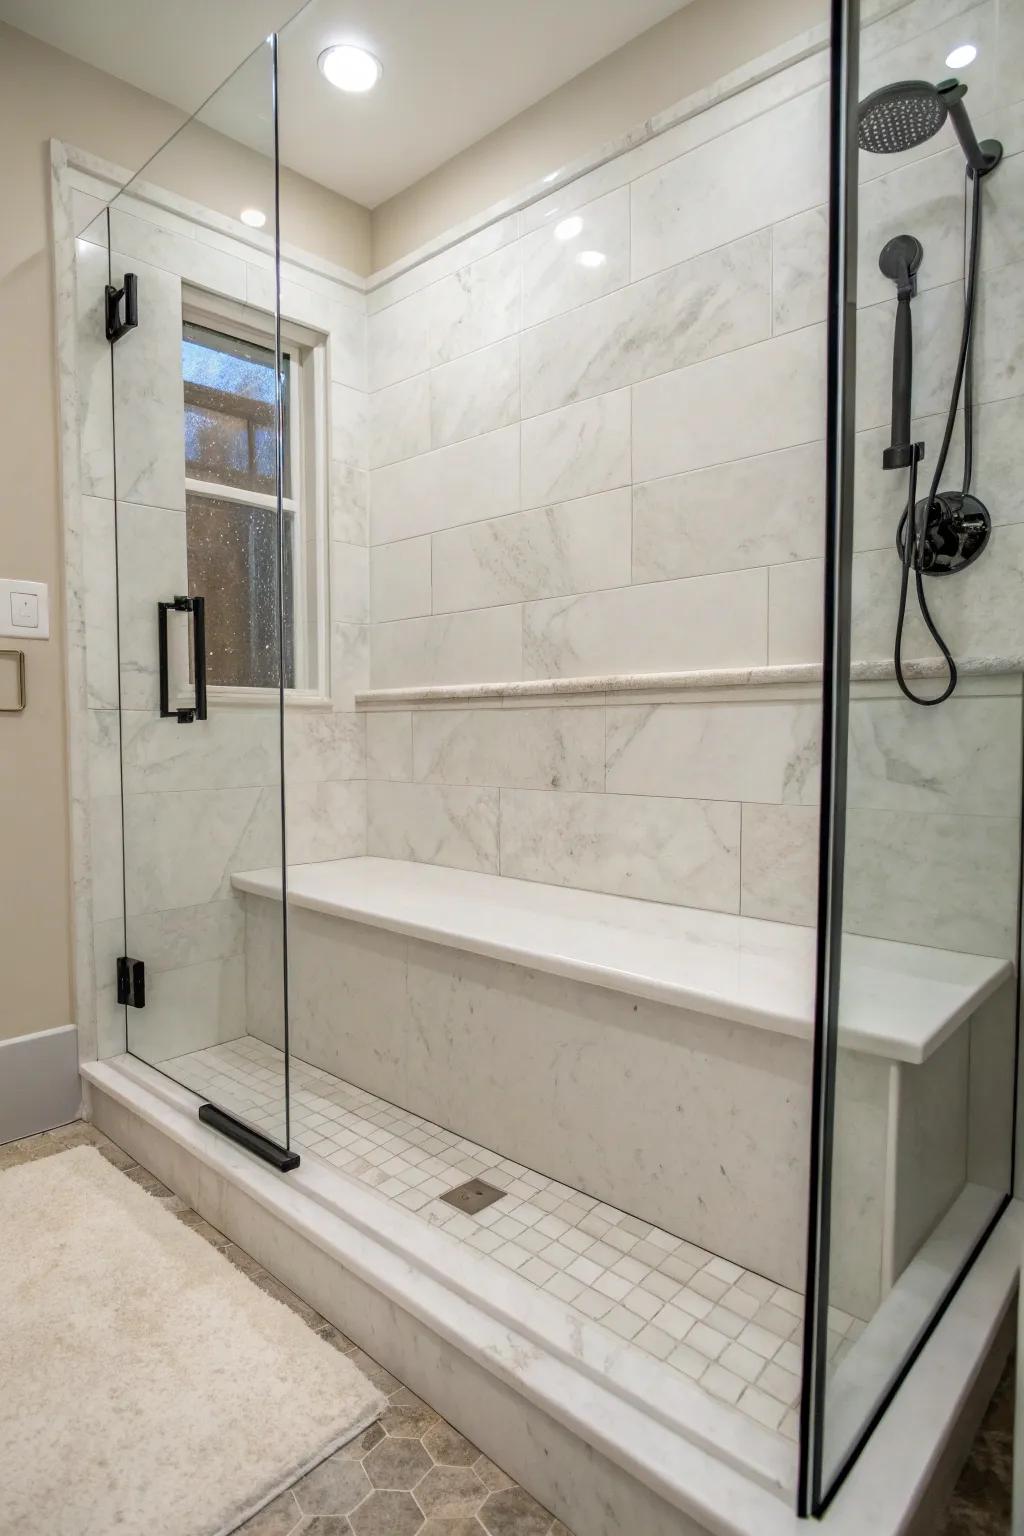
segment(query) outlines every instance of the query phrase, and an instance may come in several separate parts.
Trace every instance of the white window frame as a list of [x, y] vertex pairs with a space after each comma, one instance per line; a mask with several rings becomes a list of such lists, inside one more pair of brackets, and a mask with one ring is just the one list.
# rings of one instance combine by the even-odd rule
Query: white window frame
[[[295, 677], [313, 679], [312, 685], [284, 688], [285, 707], [323, 707], [331, 704], [328, 542], [328, 379], [327, 336], [308, 327], [282, 319], [280, 323], [281, 347], [290, 354], [288, 407], [291, 495], [282, 498], [283, 510], [292, 514], [294, 591], [293, 596]], [[182, 285], [182, 321], [274, 349], [274, 317], [240, 302]], [[185, 493], [275, 510], [277, 496], [185, 476]], [[250, 706], [276, 704], [281, 696], [277, 687], [208, 685], [210, 703]]]

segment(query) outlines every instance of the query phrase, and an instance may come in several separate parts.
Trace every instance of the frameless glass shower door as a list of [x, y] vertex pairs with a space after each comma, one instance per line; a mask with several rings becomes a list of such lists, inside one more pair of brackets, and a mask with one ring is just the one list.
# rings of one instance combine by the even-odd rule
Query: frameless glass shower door
[[1022, 549], [1019, 496], [1022, 327], [1019, 150], [1014, 131], [1021, 94], [1021, 5], [941, 6], [922, 0], [907, 6], [885, 45], [850, 0], [833, 39], [833, 188], [831, 213], [829, 551], [827, 562], [826, 719], [816, 1118], [809, 1323], [805, 1341], [803, 1513], [821, 1513], [868, 1439], [1002, 1211], [1012, 1187], [1020, 947]]
[[[244, 871], [271, 870], [279, 883], [283, 866], [282, 696], [294, 680], [296, 649], [290, 604], [292, 551], [290, 542], [289, 357], [280, 350], [277, 293], [275, 43], [262, 45], [109, 206], [108, 334], [112, 351], [117, 620], [125, 938], [117, 964], [118, 1002], [126, 1009], [126, 1049], [211, 1102], [215, 1124], [232, 1131], [231, 1116], [282, 1149], [289, 1144], [283, 906], [246, 966], [246, 912], [235, 878]], [[249, 1055], [263, 1041], [277, 1048], [254, 1082]]]

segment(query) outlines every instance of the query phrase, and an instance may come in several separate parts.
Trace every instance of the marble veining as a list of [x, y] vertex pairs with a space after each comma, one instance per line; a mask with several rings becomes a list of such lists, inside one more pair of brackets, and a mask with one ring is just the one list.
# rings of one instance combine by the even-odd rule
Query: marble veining
[[621, 586], [629, 581], [631, 533], [630, 492], [623, 488], [438, 533], [433, 538], [433, 607], [435, 612], [481, 607]]
[[770, 334], [770, 231], [764, 231], [626, 287], [523, 333], [524, 415], [539, 414], [763, 339]]

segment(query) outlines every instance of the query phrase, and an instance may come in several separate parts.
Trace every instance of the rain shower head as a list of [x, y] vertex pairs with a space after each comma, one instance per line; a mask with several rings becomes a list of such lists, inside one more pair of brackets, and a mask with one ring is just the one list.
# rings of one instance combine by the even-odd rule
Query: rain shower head
[[964, 151], [970, 174], [984, 175], [995, 167], [1002, 155], [1002, 147], [996, 140], [988, 140], [979, 145], [963, 102], [967, 87], [951, 78], [936, 85], [920, 80], [901, 81], [880, 88], [860, 102], [858, 110], [858, 144], [861, 149], [880, 154], [901, 153], [925, 143], [940, 130], [948, 117]]
[[860, 103], [858, 111], [858, 142], [861, 149], [874, 153], [889, 154], [903, 152], [922, 144], [939, 131], [948, 116], [948, 109], [937, 88], [928, 81], [912, 80], [893, 83], [875, 91]]

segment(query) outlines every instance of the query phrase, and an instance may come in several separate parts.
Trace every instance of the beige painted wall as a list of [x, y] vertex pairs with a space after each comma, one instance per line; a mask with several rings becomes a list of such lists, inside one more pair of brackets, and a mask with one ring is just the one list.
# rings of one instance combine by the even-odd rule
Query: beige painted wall
[[[49, 641], [26, 641], [29, 706], [23, 715], [0, 716], [0, 1039], [65, 1024], [73, 1018], [70, 991], [70, 924], [61, 542], [54, 331], [50, 245], [48, 139], [58, 137], [123, 165], [138, 166], [163, 143], [182, 121], [177, 110], [17, 31], [0, 24], [0, 254], [0, 335], [4, 341], [0, 374], [0, 454], [5, 472], [0, 507], [0, 574], [49, 582], [53, 628]], [[322, 188], [291, 174], [283, 178], [282, 199], [289, 239], [352, 265], [367, 259], [368, 216]], [[234, 146], [222, 156], [230, 184], [216, 184], [217, 161], [208, 157], [192, 195], [235, 215], [246, 153]]]
[[696, 0], [581, 74], [373, 212], [373, 270], [379, 270], [456, 224], [596, 148], [736, 68], [827, 19], [826, 0]]

